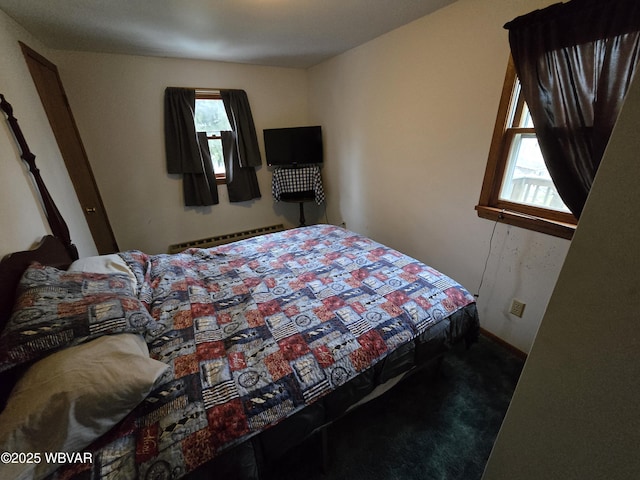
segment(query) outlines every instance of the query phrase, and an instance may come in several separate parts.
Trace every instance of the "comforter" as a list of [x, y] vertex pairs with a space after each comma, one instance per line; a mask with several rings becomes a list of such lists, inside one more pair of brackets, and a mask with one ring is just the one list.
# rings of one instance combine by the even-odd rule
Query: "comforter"
[[[211, 249], [191, 249], [175, 255], [150, 255], [137, 251], [119, 253], [137, 277], [138, 297], [154, 318], [144, 327], [151, 357], [170, 366], [145, 400], [118, 425], [89, 448], [93, 453], [93, 463], [66, 466], [55, 474], [61, 478], [90, 473], [92, 478], [177, 478], [201, 466], [225, 450], [284, 420], [372, 367], [396, 349], [425, 334], [454, 313], [474, 303], [472, 295], [454, 280], [418, 261], [360, 235], [337, 227], [321, 225], [280, 232]], [[465, 324], [450, 324], [446, 333], [451, 341], [477, 329], [477, 317], [466, 317]]]

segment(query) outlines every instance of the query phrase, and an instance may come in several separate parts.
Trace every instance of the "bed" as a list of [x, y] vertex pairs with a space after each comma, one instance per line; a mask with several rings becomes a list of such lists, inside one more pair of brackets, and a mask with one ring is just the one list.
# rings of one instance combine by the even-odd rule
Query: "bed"
[[0, 313], [0, 373], [4, 389], [0, 419], [0, 450], [10, 452], [0, 465], [1, 478], [194, 478], [257, 478], [267, 474], [269, 465], [313, 433], [326, 432], [326, 426], [420, 368], [436, 365], [452, 343], [465, 341], [470, 344], [477, 338], [479, 323], [473, 296], [454, 280], [419, 261], [354, 232], [330, 225], [315, 225], [265, 235], [209, 249], [190, 249], [177, 254], [149, 255], [137, 250], [80, 259], [68, 239], [46, 236], [40, 248], [11, 255], [0, 264], [0, 285], [3, 307]]

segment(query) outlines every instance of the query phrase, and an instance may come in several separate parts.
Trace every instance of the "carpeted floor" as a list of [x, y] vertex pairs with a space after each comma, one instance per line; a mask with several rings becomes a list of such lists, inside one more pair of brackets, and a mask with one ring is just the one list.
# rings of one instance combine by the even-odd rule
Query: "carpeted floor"
[[353, 412], [331, 426], [329, 430], [329, 467], [325, 474], [321, 472], [319, 460], [320, 438], [313, 438], [285, 457], [269, 475], [269, 480], [419, 480], [473, 480], [480, 479], [523, 366], [523, 361], [482, 335], [480, 341], [467, 350], [461, 345], [456, 347], [446, 356], [439, 378], [435, 381], [422, 378], [418, 373], [386, 394]]

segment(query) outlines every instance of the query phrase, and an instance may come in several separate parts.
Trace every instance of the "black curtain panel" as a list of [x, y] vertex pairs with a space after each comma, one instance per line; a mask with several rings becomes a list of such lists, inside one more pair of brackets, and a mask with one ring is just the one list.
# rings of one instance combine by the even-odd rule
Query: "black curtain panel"
[[220, 92], [231, 127], [235, 135], [235, 139], [239, 164], [242, 168], [251, 167], [258, 167], [262, 164], [257, 137], [251, 110], [246, 92], [243, 90], [231, 90], [227, 89]]
[[242, 167], [239, 161], [236, 137], [235, 132], [227, 131], [223, 131], [221, 134], [222, 147], [226, 173], [228, 194], [230, 202], [242, 202], [262, 197], [261, 196], [256, 173], [254, 167]]
[[[209, 143], [206, 132], [197, 132], [197, 137], [202, 159], [203, 174], [187, 174], [184, 178], [185, 183], [188, 178], [192, 185], [189, 189], [192, 196], [188, 201], [187, 205], [211, 205], [218, 204], [219, 200], [217, 188], [217, 183], [210, 154]], [[187, 193], [185, 188], [185, 199]]]
[[508, 29], [512, 55], [525, 100], [529, 107], [542, 153], [551, 176], [562, 199], [574, 215], [579, 218], [596, 173], [635, 71], [640, 49], [640, 2], [636, 0], [575, 0], [549, 7], [517, 18], [504, 26]]
[[185, 206], [206, 206], [218, 203], [217, 187], [213, 173], [206, 136], [203, 143], [199, 140], [196, 132], [194, 119], [195, 103], [195, 89], [168, 87], [165, 91], [164, 108], [165, 123], [165, 139], [167, 170], [169, 174], [182, 174]]

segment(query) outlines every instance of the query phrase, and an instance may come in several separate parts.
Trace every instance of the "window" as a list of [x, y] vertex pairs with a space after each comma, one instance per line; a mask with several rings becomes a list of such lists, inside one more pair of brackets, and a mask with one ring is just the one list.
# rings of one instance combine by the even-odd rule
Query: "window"
[[510, 59], [505, 80], [479, 203], [476, 209], [480, 217], [495, 220], [568, 239], [572, 238], [577, 221], [562, 201], [552, 181], [539, 148], [533, 123], [527, 106], [520, 92], [520, 87], [511, 58]]
[[222, 150], [221, 131], [230, 131], [231, 127], [219, 92], [215, 90], [196, 90], [195, 121], [196, 131], [207, 133], [208, 142], [215, 175], [218, 183], [223, 184], [226, 180], [226, 174]]

